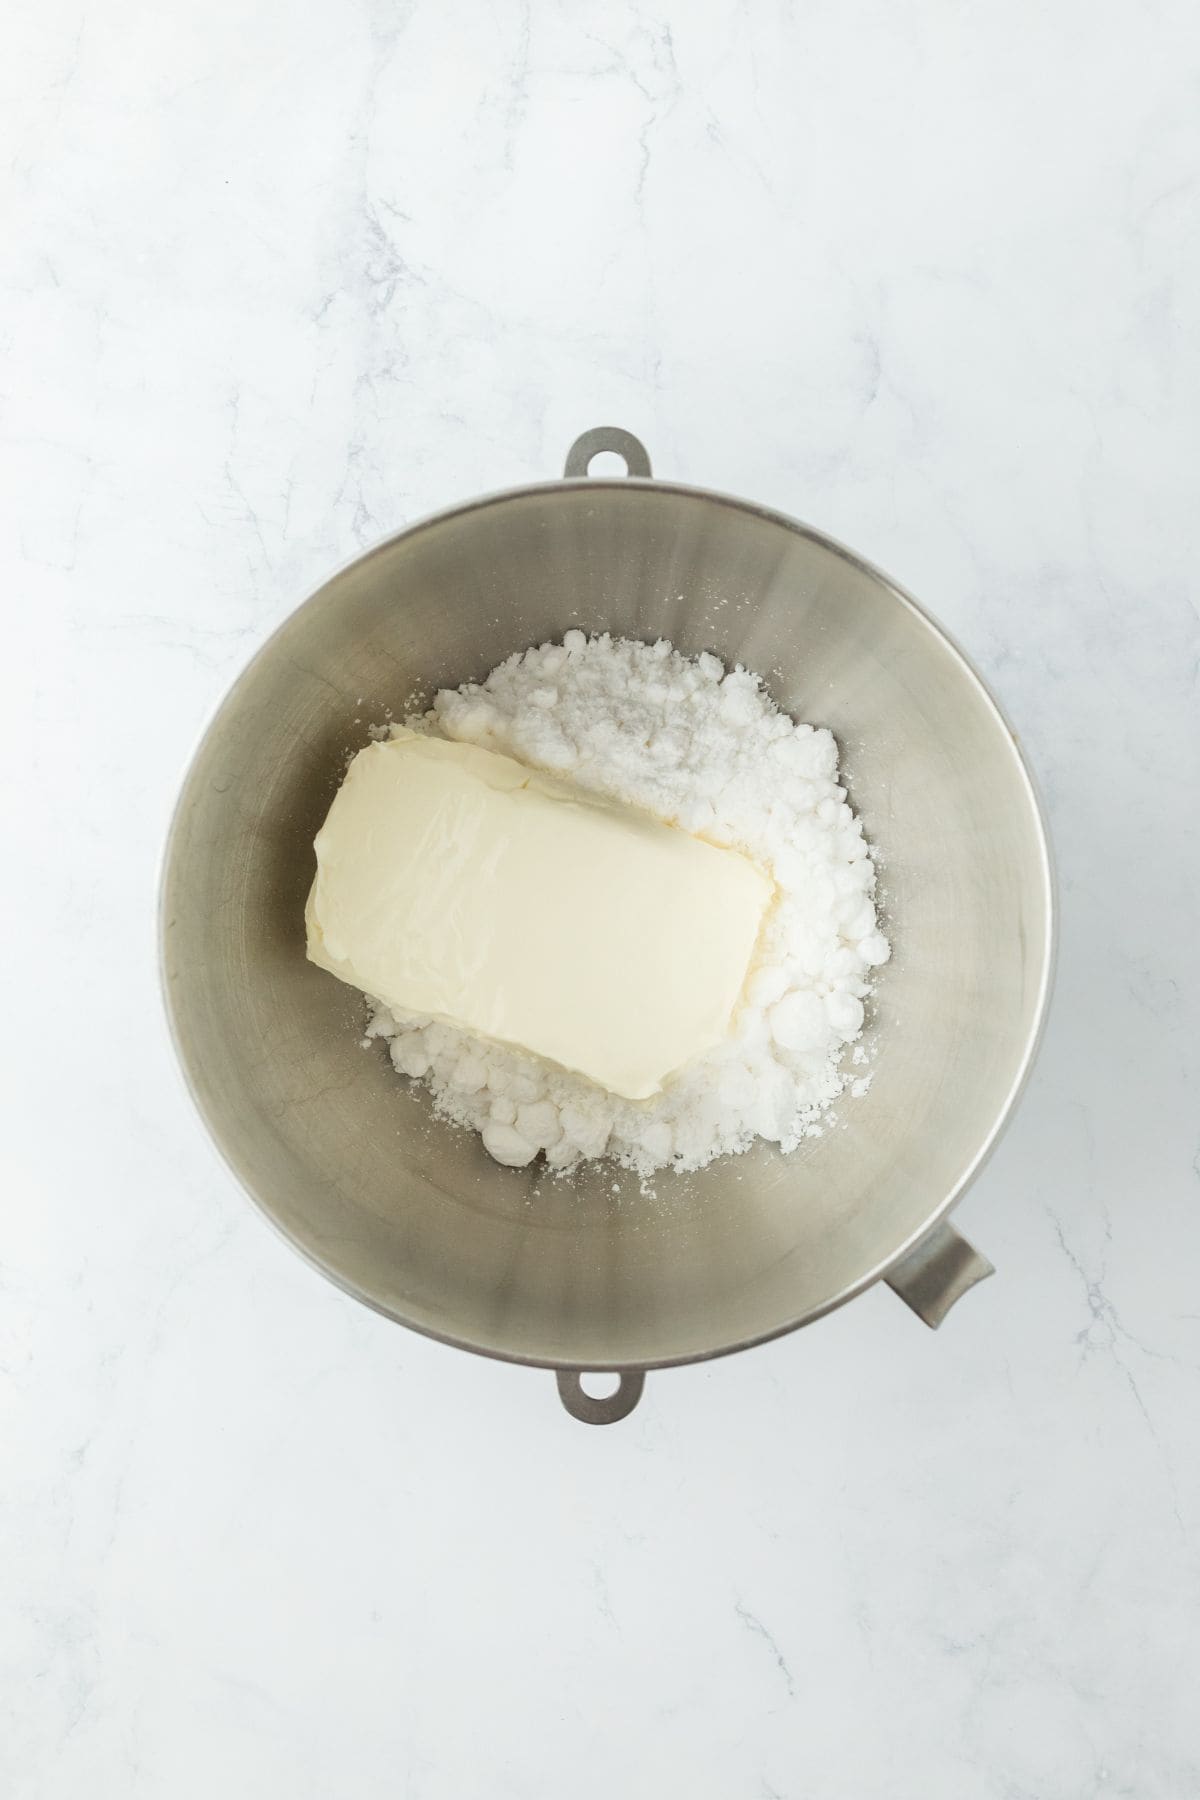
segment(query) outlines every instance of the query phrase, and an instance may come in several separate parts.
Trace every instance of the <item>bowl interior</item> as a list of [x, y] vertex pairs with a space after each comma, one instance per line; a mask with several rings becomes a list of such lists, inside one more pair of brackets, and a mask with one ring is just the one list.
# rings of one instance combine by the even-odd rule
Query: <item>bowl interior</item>
[[[964, 660], [903, 594], [835, 546], [773, 514], [694, 490], [616, 480], [557, 484], [467, 505], [388, 542], [341, 573], [283, 624], [232, 689], [191, 766], [172, 831], [163, 890], [163, 959], [169, 1009], [184, 1067], [210, 1129], [237, 1175], [289, 1239], [332, 1278], [397, 1319], [477, 1350], [552, 1365], [649, 1365], [735, 1348], [814, 1317], [861, 1287], [950, 1205], [993, 1139], [1028, 1062], [1043, 1002], [1050, 952], [1049, 872], [1036, 801], [1008, 729]], [[869, 1093], [841, 1106], [839, 1126], [786, 1158], [764, 1147], [691, 1176], [659, 1175], [652, 1194], [605, 1164], [565, 1180], [496, 1166], [473, 1135], [447, 1127], [391, 1068], [382, 1046], [360, 1047], [363, 1007], [353, 992], [305, 961], [303, 916], [316, 830], [367, 727], [575, 625], [706, 650], [760, 672], [785, 710], [836, 732], [852, 800], [877, 851], [894, 960], [882, 973], [868, 1035], [879, 1048]]]

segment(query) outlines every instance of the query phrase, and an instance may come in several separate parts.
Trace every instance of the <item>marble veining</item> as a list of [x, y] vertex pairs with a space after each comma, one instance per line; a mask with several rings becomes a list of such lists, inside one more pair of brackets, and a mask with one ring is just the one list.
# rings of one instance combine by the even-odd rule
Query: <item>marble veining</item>
[[[6, 1116], [0, 1208], [0, 1792], [9, 1800], [506, 1796], [514, 1800], [681, 1794], [715, 1800], [1180, 1800], [1199, 1794], [1200, 1132], [1197, 1093], [1197, 555], [1200, 20], [1183, 0], [963, 8], [948, 1], [683, 0], [366, 0], [285, 7], [52, 0], [9, 16], [0, 113], [0, 454], [3, 458]], [[324, 1284], [263, 1227], [209, 1147], [173, 1068], [155, 986], [156, 865], [179, 778], [204, 719], [262, 638], [330, 569], [429, 509], [558, 470], [575, 434], [604, 421], [636, 431], [662, 474], [748, 494], [820, 525], [893, 573], [936, 611], [996, 684], [1045, 787], [1059, 862], [1063, 922], [1058, 992], [1042, 1057], [1016, 1122], [959, 1215], [998, 1269], [933, 1336], [882, 1288], [789, 1341], [649, 1380], [640, 1409], [609, 1432], [568, 1421], [547, 1377], [466, 1357], [398, 1330]]]

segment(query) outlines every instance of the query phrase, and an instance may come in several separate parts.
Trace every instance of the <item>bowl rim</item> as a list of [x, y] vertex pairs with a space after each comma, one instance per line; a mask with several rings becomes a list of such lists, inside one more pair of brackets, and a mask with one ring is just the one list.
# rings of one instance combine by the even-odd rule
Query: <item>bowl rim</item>
[[[525, 483], [488, 492], [423, 515], [342, 562], [280, 620], [245, 659], [205, 715], [184, 770], [160, 854], [157, 876], [157, 960], [159, 989], [178, 1071], [212, 1147], [260, 1214], [293, 1251], [341, 1291], [382, 1316], [439, 1343], [515, 1365], [548, 1370], [577, 1367], [600, 1373], [625, 1373], [685, 1366], [736, 1354], [782, 1338], [834, 1312], [883, 1279], [953, 1212], [993, 1155], [1024, 1092], [1042, 1043], [1056, 975], [1058, 940], [1058, 885], [1045, 808], [1031, 767], [1014, 728], [992, 690], [958, 641], [915, 597], [879, 567], [830, 535], [772, 506], [702, 486], [651, 477], [585, 475]], [[629, 1361], [574, 1364], [503, 1349], [443, 1331], [378, 1299], [333, 1267], [284, 1224], [232, 1158], [201, 1091], [187, 1051], [171, 993], [167, 954], [168, 887], [186, 798], [197, 761], [231, 695], [299, 614], [316, 603], [346, 572], [382, 554], [398, 542], [470, 514], [531, 497], [587, 488], [670, 493], [747, 513], [815, 544], [881, 585], [947, 648], [1003, 731], [1028, 800], [1036, 830], [1045, 921], [1035, 1009], [1014, 1077], [978, 1150], [932, 1213], [899, 1247], [818, 1306], [768, 1330], [688, 1354]]]

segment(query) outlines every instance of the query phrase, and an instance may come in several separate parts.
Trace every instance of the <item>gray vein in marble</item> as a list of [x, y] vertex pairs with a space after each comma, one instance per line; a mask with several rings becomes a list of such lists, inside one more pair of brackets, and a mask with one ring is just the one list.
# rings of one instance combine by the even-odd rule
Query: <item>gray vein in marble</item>
[[595, 1591], [598, 1614], [620, 1634], [621, 1627], [612, 1607], [609, 1585], [603, 1568], [598, 1561], [594, 1560], [590, 1563]]
[[519, 0], [519, 11], [514, 48], [508, 71], [507, 97], [504, 103], [502, 165], [510, 173], [514, 170], [517, 139], [529, 105], [529, 82], [532, 27], [532, 0]]
[[[1061, 1222], [1048, 1204], [1046, 1208], [1061, 1249], [1082, 1283], [1092, 1320], [1075, 1335], [1081, 1357], [1086, 1358], [1098, 1350], [1107, 1352], [1119, 1370], [1135, 1403], [1163, 1465], [1175, 1520], [1181, 1531], [1186, 1531], [1173, 1467], [1166, 1445], [1150, 1412], [1137, 1379], [1120, 1347], [1122, 1340], [1147, 1356], [1180, 1366], [1179, 1360], [1144, 1343], [1123, 1325], [1114, 1305], [1104, 1291], [1105, 1267], [1092, 1277], [1068, 1240]], [[1105, 1242], [1111, 1243], [1111, 1223], [1105, 1216]]]
[[794, 1699], [797, 1691], [792, 1673], [776, 1639], [759, 1618], [739, 1600], [735, 1600], [735, 1611], [737, 1616], [747, 1630], [764, 1642], [785, 1683], [789, 1696]]

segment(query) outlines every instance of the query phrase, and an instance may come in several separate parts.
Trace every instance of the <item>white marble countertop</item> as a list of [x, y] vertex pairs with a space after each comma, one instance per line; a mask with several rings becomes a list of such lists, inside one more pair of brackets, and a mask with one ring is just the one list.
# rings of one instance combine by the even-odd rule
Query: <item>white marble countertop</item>
[[[1197, 556], [1200, 22], [1186, 0], [1005, 5], [466, 0], [246, 6], [52, 0], [8, 15], [3, 90], [0, 420], [5, 657], [4, 1132], [0, 1189], [0, 1791], [7, 1800], [463, 1800], [660, 1800], [1184, 1800], [1200, 1792], [1200, 1224], [1197, 1205]], [[547, 1377], [458, 1354], [385, 1323], [325, 1284], [271, 1234], [212, 1152], [172, 1066], [155, 986], [155, 866], [174, 794], [201, 724], [248, 653], [333, 565], [431, 507], [555, 472], [579, 429], [611, 420], [640, 433], [660, 472], [770, 501], [849, 542], [917, 592], [980, 661], [1022, 733], [1049, 800], [1063, 889], [1059, 989], [1042, 1058], [1013, 1128], [958, 1216], [1000, 1270], [932, 1335], [883, 1289], [769, 1349], [653, 1378], [634, 1417], [604, 1432], [568, 1420]]]

